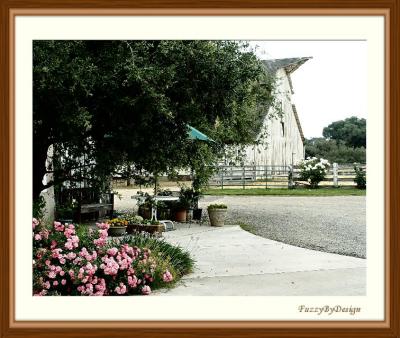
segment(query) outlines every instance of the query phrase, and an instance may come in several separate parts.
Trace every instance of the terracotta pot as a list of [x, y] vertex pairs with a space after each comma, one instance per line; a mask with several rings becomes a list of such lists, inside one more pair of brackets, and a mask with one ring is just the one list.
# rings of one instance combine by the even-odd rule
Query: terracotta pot
[[181, 209], [183, 210], [176, 210], [175, 213], [175, 221], [180, 222], [186, 222], [187, 216], [187, 210]]
[[224, 226], [227, 209], [208, 209], [208, 213], [210, 221], [211, 226]]

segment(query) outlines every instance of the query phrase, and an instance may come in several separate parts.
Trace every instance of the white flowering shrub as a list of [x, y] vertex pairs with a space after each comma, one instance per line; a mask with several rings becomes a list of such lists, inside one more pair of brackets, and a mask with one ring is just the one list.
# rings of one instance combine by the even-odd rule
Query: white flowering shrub
[[300, 163], [300, 170], [301, 168], [300, 177], [301, 179], [310, 183], [310, 188], [317, 188], [319, 183], [324, 179], [330, 166], [329, 161], [322, 158], [319, 159], [315, 157], [311, 158], [309, 157]]

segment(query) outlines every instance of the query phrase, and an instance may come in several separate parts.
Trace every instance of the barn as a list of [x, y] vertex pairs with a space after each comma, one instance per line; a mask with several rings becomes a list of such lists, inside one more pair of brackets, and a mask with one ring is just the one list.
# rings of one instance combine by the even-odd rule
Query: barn
[[241, 161], [243, 165], [272, 166], [286, 166], [295, 164], [304, 159], [304, 136], [296, 107], [292, 102], [293, 87], [291, 79], [291, 74], [312, 57], [300, 57], [296, 58], [291, 58], [267, 60], [263, 61], [266, 71], [275, 77], [276, 83], [276, 104], [267, 109], [281, 110], [281, 117], [269, 119], [267, 114], [265, 119], [263, 125], [260, 135], [266, 135], [258, 145], [249, 145], [244, 147], [241, 151], [243, 155]]

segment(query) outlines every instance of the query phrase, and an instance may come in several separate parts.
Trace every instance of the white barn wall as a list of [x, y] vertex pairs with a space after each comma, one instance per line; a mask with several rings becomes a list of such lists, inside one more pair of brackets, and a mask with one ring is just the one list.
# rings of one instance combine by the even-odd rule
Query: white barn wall
[[[288, 165], [295, 164], [304, 159], [304, 146], [301, 133], [297, 122], [295, 112], [291, 100], [291, 96], [292, 92], [288, 76], [284, 68], [280, 68], [276, 73], [278, 87], [277, 90], [278, 93], [277, 102], [281, 104], [283, 114], [282, 118], [265, 119], [262, 133], [267, 131], [268, 135], [265, 144], [254, 146], [246, 146], [245, 151], [246, 155], [244, 161], [244, 165]], [[273, 106], [269, 109], [275, 109]], [[283, 131], [281, 122], [283, 122]]]

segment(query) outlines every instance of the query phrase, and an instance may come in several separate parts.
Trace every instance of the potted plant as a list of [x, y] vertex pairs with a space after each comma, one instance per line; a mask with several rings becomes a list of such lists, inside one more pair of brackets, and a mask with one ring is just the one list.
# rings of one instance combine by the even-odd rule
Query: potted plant
[[132, 224], [128, 226], [128, 233], [131, 234], [135, 232], [146, 232], [150, 234], [161, 233], [165, 228], [164, 224], [158, 221], [144, 220], [142, 219], [140, 223], [138, 223]]
[[126, 232], [127, 227], [128, 223], [129, 222], [122, 218], [114, 218], [111, 220], [107, 221], [107, 222], [110, 226], [108, 230], [108, 235], [111, 236], [123, 236]]
[[180, 198], [179, 201], [177, 201], [173, 204], [174, 216], [175, 221], [180, 222], [186, 222], [187, 218], [187, 212], [189, 205], [185, 200]]
[[144, 220], [142, 216], [136, 215], [132, 213], [133, 214], [125, 214], [125, 215], [120, 218], [122, 218], [127, 221], [127, 227], [126, 231], [128, 234], [132, 234], [136, 229], [136, 228], [142, 224]]
[[224, 226], [226, 214], [227, 212], [227, 206], [224, 204], [212, 204], [207, 207], [211, 226]]
[[153, 196], [149, 195], [148, 193], [138, 192], [138, 194], [140, 197], [137, 202], [138, 206], [138, 214], [144, 218], [145, 219], [151, 219], [151, 211], [154, 206], [156, 206], [156, 202]]
[[[201, 196], [201, 194], [200, 190], [197, 190], [193, 188], [189, 188], [181, 187], [180, 194], [180, 200], [182, 211], [182, 215], [183, 213], [183, 208], [187, 209], [186, 210], [186, 219], [188, 219], [188, 215], [190, 215], [190, 219], [195, 219], [200, 220], [201, 218], [202, 209], [198, 209], [198, 202]], [[183, 219], [183, 214], [182, 217]]]

